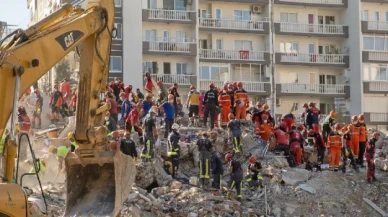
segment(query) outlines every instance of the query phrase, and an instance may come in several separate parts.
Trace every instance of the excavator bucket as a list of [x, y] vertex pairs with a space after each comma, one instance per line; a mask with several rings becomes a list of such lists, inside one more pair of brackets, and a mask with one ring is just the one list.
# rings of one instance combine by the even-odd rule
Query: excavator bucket
[[119, 212], [120, 208], [125, 201], [135, 181], [136, 170], [134, 158], [124, 154], [120, 150], [103, 152], [101, 158], [83, 158], [82, 161], [73, 153], [69, 153], [65, 159], [66, 169], [66, 179], [67, 191], [65, 216], [114, 216]]

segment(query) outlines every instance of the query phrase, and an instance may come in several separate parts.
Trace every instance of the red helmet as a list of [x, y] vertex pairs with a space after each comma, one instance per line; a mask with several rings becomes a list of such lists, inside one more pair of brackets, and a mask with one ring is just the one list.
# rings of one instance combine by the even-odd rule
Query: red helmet
[[308, 135], [310, 135], [314, 134], [314, 130], [312, 129], [311, 128], [308, 132]]
[[353, 115], [351, 119], [352, 121], [353, 122], [357, 122], [358, 120], [358, 118], [355, 114], [354, 117]]
[[18, 108], [18, 112], [21, 113], [25, 113], [26, 111], [25, 112], [25, 107], [23, 106], [19, 106]]
[[118, 131], [114, 131], [112, 134], [113, 137], [119, 137], [120, 135]]
[[308, 106], [313, 107], [314, 105], [314, 103], [313, 102], [309, 102]]
[[304, 130], [304, 125], [301, 124], [296, 128], [300, 131]]
[[35, 89], [34, 92], [36, 94], [40, 94], [40, 90], [39, 89]]
[[285, 129], [289, 128], [287, 126], [287, 123], [286, 122], [282, 122], [280, 125], [281, 128]]
[[190, 86], [190, 90], [196, 89], [196, 87], [192, 85]]
[[359, 122], [360, 121], [364, 121], [365, 119], [364, 115], [362, 114], [361, 113], [358, 117]]
[[269, 116], [266, 114], [262, 114], [261, 116], [262, 120], [268, 120]]
[[223, 90], [228, 90], [228, 86], [230, 85], [226, 84], [223, 86]]
[[225, 161], [230, 161], [232, 159], [233, 155], [230, 153], [229, 153], [225, 155]]
[[341, 130], [342, 127], [341, 124], [338, 123], [334, 125], [334, 129], [337, 130]]
[[55, 84], [54, 87], [54, 89], [58, 89], [58, 84]]
[[264, 111], [265, 110], [268, 110], [269, 108], [269, 106], [266, 102], [263, 106]]
[[150, 72], [146, 72], [145, 75], [146, 76], [150, 76]]
[[308, 108], [308, 104], [306, 103], [304, 103], [303, 106], [303, 108]]
[[233, 119], [235, 118], [233, 113], [229, 113], [228, 118], [230, 119], [228, 120]]
[[157, 84], [158, 85], [160, 86], [164, 84], [163, 83], [162, 81], [158, 81]]
[[228, 84], [228, 89], [233, 89], [233, 84]]
[[256, 157], [255, 156], [251, 156], [250, 158], [249, 156], [249, 162], [252, 164], [256, 163]]
[[237, 87], [237, 82], [233, 82], [233, 87]]
[[212, 83], [210, 83], [209, 86], [210, 88], [214, 88], [216, 86]]
[[237, 85], [237, 87], [242, 87], [243, 86], [242, 82], [238, 82]]

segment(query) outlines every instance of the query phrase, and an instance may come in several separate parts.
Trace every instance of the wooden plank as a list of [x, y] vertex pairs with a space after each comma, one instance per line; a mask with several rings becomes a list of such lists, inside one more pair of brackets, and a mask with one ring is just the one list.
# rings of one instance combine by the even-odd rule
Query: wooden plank
[[388, 214], [386, 213], [375, 204], [367, 198], [363, 198], [363, 200], [367, 203], [378, 212], [384, 217], [388, 217]]

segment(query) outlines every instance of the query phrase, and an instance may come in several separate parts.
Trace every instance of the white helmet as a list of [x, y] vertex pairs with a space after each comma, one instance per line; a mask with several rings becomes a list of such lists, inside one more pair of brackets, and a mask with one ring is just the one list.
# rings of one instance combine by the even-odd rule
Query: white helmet
[[229, 84], [229, 81], [225, 81], [224, 84], [225, 85]]
[[176, 123], [174, 123], [171, 128], [174, 130], [175, 128], [175, 130], [179, 129], [179, 125]]

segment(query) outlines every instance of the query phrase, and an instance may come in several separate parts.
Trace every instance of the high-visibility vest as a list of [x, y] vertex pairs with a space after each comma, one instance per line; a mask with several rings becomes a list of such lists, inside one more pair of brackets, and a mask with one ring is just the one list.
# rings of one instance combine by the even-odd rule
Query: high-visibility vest
[[70, 143], [75, 147], [76, 150], [79, 146], [76, 142], [76, 141], [73, 142]]
[[57, 157], [61, 157], [65, 158], [69, 151], [67, 147], [65, 146], [61, 146], [57, 148]]
[[0, 154], [2, 154], [4, 150], [5, 141], [7, 136], [8, 135], [4, 134], [1, 139], [0, 142]]
[[[43, 164], [43, 163], [39, 161], [40, 166], [39, 168], [37, 164], [37, 167], [40, 169], [38, 174], [41, 179], [44, 174], [46, 170], [46, 168]], [[35, 173], [36, 171], [34, 165], [30, 171], [31, 173]]]

